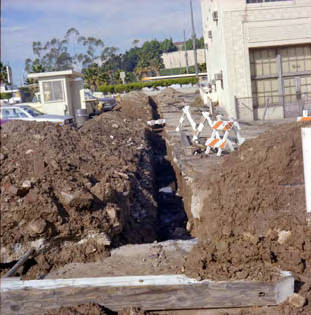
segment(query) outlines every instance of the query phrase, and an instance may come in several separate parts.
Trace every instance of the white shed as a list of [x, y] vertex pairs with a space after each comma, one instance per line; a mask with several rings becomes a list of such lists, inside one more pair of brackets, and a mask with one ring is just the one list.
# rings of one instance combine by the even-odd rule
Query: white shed
[[43, 112], [48, 114], [67, 115], [71, 115], [75, 117], [75, 112], [76, 110], [84, 107], [81, 100], [81, 96], [83, 92], [83, 76], [81, 73], [70, 70], [63, 70], [65, 71], [60, 71], [36, 73], [32, 73], [28, 75], [28, 79], [37, 79], [38, 81], [40, 93]]

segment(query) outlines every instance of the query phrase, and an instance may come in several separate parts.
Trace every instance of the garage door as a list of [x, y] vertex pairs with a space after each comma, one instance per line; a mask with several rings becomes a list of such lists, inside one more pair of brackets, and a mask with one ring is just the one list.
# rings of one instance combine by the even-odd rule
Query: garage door
[[253, 49], [250, 50], [250, 60], [251, 76], [253, 99], [253, 108], [259, 108], [269, 106], [283, 106], [285, 117], [297, 116], [301, 112], [304, 107], [310, 107], [308, 100], [311, 99], [311, 43], [307, 45]]

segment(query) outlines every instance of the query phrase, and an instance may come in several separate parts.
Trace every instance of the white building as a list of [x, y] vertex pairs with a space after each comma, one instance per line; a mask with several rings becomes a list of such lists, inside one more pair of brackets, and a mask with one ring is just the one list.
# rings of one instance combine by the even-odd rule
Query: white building
[[71, 70], [66, 70], [62, 71], [59, 71], [28, 74], [28, 78], [38, 80], [39, 87], [43, 112], [48, 114], [67, 115], [75, 116], [75, 112], [77, 109], [84, 108], [81, 96], [83, 89], [83, 85], [82, 74]]
[[311, 0], [201, 0], [203, 24], [203, 31], [207, 60], [208, 77], [211, 84], [210, 91], [214, 101], [224, 108], [229, 116], [233, 116], [243, 120], [278, 118], [296, 116], [303, 107], [311, 107]]
[[[167, 53], [163, 53], [161, 56], [165, 69], [173, 69], [177, 68], [186, 67], [186, 61], [185, 52], [181, 50], [176, 51]], [[187, 50], [187, 54], [188, 66], [192, 66], [195, 65], [194, 52], [194, 50]], [[204, 49], [197, 49], [197, 58], [198, 64], [206, 63], [205, 62], [205, 60]]]

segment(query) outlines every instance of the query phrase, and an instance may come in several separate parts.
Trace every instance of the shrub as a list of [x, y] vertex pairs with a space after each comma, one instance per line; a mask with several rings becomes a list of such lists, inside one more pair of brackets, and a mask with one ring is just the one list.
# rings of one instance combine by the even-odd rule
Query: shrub
[[2, 92], [0, 94], [0, 99], [10, 99], [12, 97], [12, 93]]
[[162, 80], [153, 81], [141, 82], [135, 82], [126, 84], [108, 85], [101, 85], [98, 90], [106, 94], [111, 93], [118, 93], [129, 92], [135, 90], [140, 90], [145, 87], [151, 88], [154, 87], [161, 87], [159, 86], [166, 87], [175, 84], [185, 85], [186, 84], [194, 84], [198, 83], [196, 77], [187, 77], [185, 78], [168, 79]]

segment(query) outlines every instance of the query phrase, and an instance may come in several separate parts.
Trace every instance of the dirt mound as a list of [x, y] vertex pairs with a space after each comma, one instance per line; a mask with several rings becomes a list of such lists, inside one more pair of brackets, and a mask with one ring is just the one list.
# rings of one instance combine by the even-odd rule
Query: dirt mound
[[200, 278], [209, 278], [218, 280], [231, 279], [248, 279], [271, 280], [273, 276], [271, 272], [274, 267], [293, 272], [301, 291], [311, 299], [311, 281], [309, 272], [311, 264], [311, 228], [306, 223], [306, 213], [300, 126], [295, 123], [283, 125], [263, 134], [257, 138], [245, 142], [238, 151], [231, 154], [225, 158], [223, 164], [211, 174], [210, 178], [202, 180], [202, 185], [207, 189], [204, 209], [200, 221], [194, 222], [193, 234], [199, 237], [200, 243], [196, 246], [187, 260], [185, 268], [188, 275]]
[[[89, 121], [79, 130], [47, 123], [24, 122], [16, 121], [5, 124], [1, 131], [1, 263], [8, 263], [18, 259], [32, 246], [44, 253], [35, 258], [37, 264], [27, 273], [27, 277], [36, 277], [59, 265], [72, 262], [94, 261], [106, 256], [109, 247], [126, 243], [151, 242], [156, 239], [156, 203], [153, 197], [153, 184], [152, 153], [145, 135], [146, 117], [151, 117], [151, 110], [146, 97], [129, 94], [130, 102], [123, 101], [118, 111], [103, 114]], [[128, 112], [131, 108], [133, 115], [129, 117]]]
[[203, 107], [204, 105], [204, 103], [200, 95], [197, 95], [194, 100], [190, 105], [192, 107]]
[[[159, 93], [155, 96], [154, 95], [155, 100], [157, 100], [161, 99], [161, 102], [165, 103], [166, 101], [169, 105], [169, 103], [175, 103], [177, 98], [184, 98], [185, 94], [174, 89], [170, 87], [164, 89]], [[159, 103], [158, 101], [157, 103]]]
[[115, 314], [117, 313], [112, 312], [97, 304], [93, 303], [88, 303], [90, 304], [86, 304], [69, 307], [62, 307], [57, 309], [53, 309], [49, 311], [44, 313], [44, 315], [52, 315], [56, 314], [63, 315], [110, 315]]

